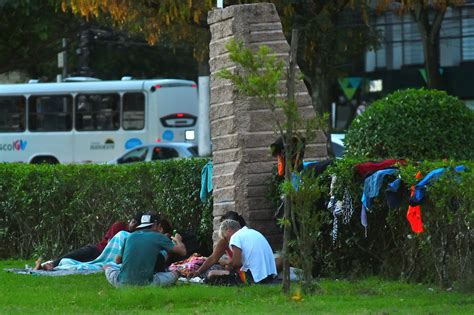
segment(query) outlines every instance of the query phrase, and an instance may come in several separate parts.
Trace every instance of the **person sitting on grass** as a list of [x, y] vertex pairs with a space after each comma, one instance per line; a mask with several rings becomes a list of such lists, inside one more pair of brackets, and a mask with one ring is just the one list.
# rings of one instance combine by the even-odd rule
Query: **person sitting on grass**
[[[219, 238], [219, 239], [214, 247], [213, 252], [199, 268], [199, 269], [189, 275], [190, 278], [198, 276], [207, 274], [208, 271], [223, 269], [222, 267], [226, 266], [232, 258], [232, 251], [229, 244], [228, 240], [223, 238]], [[246, 226], [246, 222], [243, 217], [234, 211], [229, 211], [223, 215], [221, 219], [221, 222], [228, 219], [234, 220], [238, 222], [242, 228]], [[278, 270], [282, 270], [282, 258], [278, 256], [279, 257], [275, 257], [275, 262]], [[216, 269], [216, 264], [223, 266], [221, 267], [217, 266]]]
[[223, 276], [227, 277], [228, 284], [240, 283], [247, 284], [257, 283], [259, 284], [270, 283], [277, 277], [277, 270], [272, 249], [265, 237], [259, 232], [245, 226], [241, 228], [240, 223], [234, 220], [227, 219], [222, 222], [219, 229], [219, 237], [226, 240], [229, 244], [232, 250], [232, 259], [226, 266], [227, 271], [223, 273], [218, 271], [209, 273], [209, 281], [212, 282], [213, 275], [218, 278]]
[[154, 213], [148, 213], [141, 216], [141, 224], [137, 226], [136, 230], [127, 238], [123, 247], [121, 255], [117, 256], [115, 262], [123, 265], [118, 269], [109, 265], [104, 266], [105, 276], [109, 283], [116, 287], [120, 287], [126, 285], [149, 285], [164, 286], [174, 284], [177, 279], [177, 272], [160, 272], [154, 273], [156, 261], [159, 253], [165, 251], [175, 253], [182, 256], [186, 255], [186, 249], [178, 233], [170, 239], [161, 233], [160, 217]]
[[124, 222], [120, 221], [115, 222], [107, 231], [104, 236], [102, 240], [97, 244], [89, 244], [76, 250], [70, 252], [56, 259], [43, 263], [41, 257], [36, 261], [33, 270], [51, 270], [57, 266], [63, 258], [67, 258], [75, 260], [81, 262], [87, 262], [92, 261], [98, 257], [99, 257], [102, 252], [109, 242], [118, 232], [122, 231], [133, 232], [140, 221], [142, 213], [138, 213], [130, 219], [128, 224]]

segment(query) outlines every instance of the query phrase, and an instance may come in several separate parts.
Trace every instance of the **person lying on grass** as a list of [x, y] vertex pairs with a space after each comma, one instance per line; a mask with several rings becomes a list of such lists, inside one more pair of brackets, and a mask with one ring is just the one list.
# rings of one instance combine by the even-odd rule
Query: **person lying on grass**
[[[224, 238], [219, 238], [219, 239], [214, 247], [213, 252], [199, 268], [199, 269], [194, 272], [190, 273], [188, 277], [192, 278], [200, 275], [206, 277], [207, 272], [210, 271], [222, 269], [228, 264], [232, 258], [232, 251], [229, 244], [228, 240]], [[221, 219], [221, 222], [228, 219], [234, 220], [239, 223], [240, 227], [246, 227], [246, 222], [243, 217], [234, 211], [229, 211], [223, 215]], [[275, 257], [275, 262], [278, 272], [282, 269], [282, 257]], [[219, 267], [219, 265], [216, 269], [216, 263], [223, 267]], [[216, 273], [214, 271], [214, 276]]]
[[98, 257], [99, 257], [108, 243], [118, 232], [122, 231], [133, 232], [140, 221], [142, 213], [138, 213], [129, 220], [128, 224], [124, 222], [120, 221], [115, 222], [107, 231], [104, 236], [102, 240], [97, 244], [89, 244], [76, 250], [70, 252], [56, 259], [43, 263], [41, 258], [36, 260], [34, 270], [51, 270], [57, 266], [63, 258], [67, 258], [75, 260], [81, 262], [87, 262], [92, 261]]
[[127, 238], [123, 247], [121, 255], [117, 256], [115, 262], [123, 265], [119, 268], [113, 267], [109, 265], [104, 266], [106, 279], [115, 287], [120, 287], [126, 285], [149, 285], [164, 286], [174, 284], [178, 277], [176, 272], [160, 272], [154, 273], [155, 266], [158, 254], [164, 251], [179, 254], [177, 255], [186, 256], [186, 249], [179, 234], [176, 234], [171, 240], [160, 232], [164, 229], [161, 227], [159, 214], [151, 213], [142, 215], [140, 222], [135, 231]]
[[[219, 229], [219, 237], [226, 240], [229, 244], [232, 250], [232, 259], [226, 266], [226, 271], [211, 271], [209, 275], [209, 282], [214, 283], [213, 277], [217, 279], [216, 283], [229, 284], [237, 284], [241, 283], [246, 284], [259, 283], [257, 284], [271, 283], [277, 275], [277, 271], [274, 256], [271, 247], [265, 237], [259, 232], [245, 226], [241, 228], [240, 223], [234, 220], [227, 219], [222, 222]], [[219, 278], [225, 280], [219, 282]]]

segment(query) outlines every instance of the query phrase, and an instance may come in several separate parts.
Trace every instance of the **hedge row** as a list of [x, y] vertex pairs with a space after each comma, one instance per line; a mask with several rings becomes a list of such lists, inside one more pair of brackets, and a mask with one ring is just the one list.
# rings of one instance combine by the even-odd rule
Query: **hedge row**
[[212, 233], [212, 202], [201, 203], [199, 196], [201, 180], [201, 170], [206, 161], [202, 159], [184, 159], [155, 163], [138, 163], [131, 165], [48, 165], [0, 164], [0, 258], [41, 256], [47, 258], [56, 256], [89, 243], [94, 243], [100, 240], [109, 226], [116, 220], [128, 220], [135, 212], [154, 210], [169, 218], [175, 228], [191, 231], [200, 239], [203, 251], [208, 251], [211, 245]]
[[[401, 190], [402, 194], [402, 202], [398, 208], [389, 209], [384, 193], [387, 183], [395, 178], [386, 178], [379, 195], [374, 201], [373, 207], [367, 214], [368, 225], [367, 234], [361, 223], [361, 202], [364, 180], [355, 170], [354, 165], [363, 161], [359, 160], [343, 159], [332, 165], [320, 178], [321, 195], [324, 202], [319, 202], [320, 206], [326, 202], [329, 192], [330, 174], [338, 175], [336, 194], [341, 201], [346, 188], [351, 193], [354, 212], [348, 225], [339, 224], [338, 238], [334, 245], [331, 236], [333, 217], [327, 209], [319, 209], [328, 213], [327, 218], [321, 229], [317, 261], [321, 275], [355, 277], [363, 275], [380, 275], [395, 279], [429, 282], [437, 282], [444, 286], [468, 284], [474, 290], [474, 161], [454, 162], [409, 162], [400, 168], [400, 177], [403, 183]], [[424, 177], [431, 171], [441, 167], [448, 168], [443, 175], [426, 188], [426, 193], [421, 208], [424, 232], [418, 234], [413, 232], [406, 217], [410, 196], [410, 186], [416, 184], [415, 176], [419, 170]], [[452, 167], [463, 164], [469, 169], [465, 172], [455, 172]]]

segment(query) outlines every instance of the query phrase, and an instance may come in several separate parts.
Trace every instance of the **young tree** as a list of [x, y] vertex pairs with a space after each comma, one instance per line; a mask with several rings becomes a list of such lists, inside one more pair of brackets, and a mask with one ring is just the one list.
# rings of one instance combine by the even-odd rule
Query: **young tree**
[[[304, 270], [304, 288], [307, 293], [313, 287], [312, 270], [312, 251], [315, 238], [307, 237], [318, 230], [319, 219], [313, 220], [317, 214], [312, 207], [316, 197], [320, 195], [318, 190], [311, 190], [309, 184], [302, 183], [301, 190], [298, 192], [298, 185], [291, 177], [299, 173], [299, 165], [295, 160], [292, 153], [301, 151], [304, 141], [294, 141], [295, 138], [310, 140], [314, 135], [315, 130], [324, 127], [328, 116], [301, 117], [298, 111], [298, 107], [294, 99], [295, 64], [297, 42], [297, 36], [293, 35], [293, 39], [288, 72], [286, 77], [285, 63], [272, 54], [267, 46], [260, 46], [257, 52], [253, 52], [241, 43], [231, 40], [227, 47], [230, 55], [230, 59], [239, 66], [234, 72], [227, 69], [222, 70], [218, 75], [232, 82], [237, 90], [246, 95], [255, 98], [257, 102], [265, 105], [270, 109], [276, 129], [283, 142], [285, 162], [285, 181], [283, 190], [285, 206], [284, 216], [281, 222], [284, 228], [283, 250], [284, 262], [283, 291], [288, 294], [290, 289], [289, 274], [289, 246], [291, 241], [291, 234], [296, 235], [296, 242], [299, 256], [303, 257], [302, 266]], [[280, 90], [282, 79], [287, 81], [287, 91]], [[303, 134], [299, 134], [297, 130], [305, 126]], [[287, 95], [286, 99], [280, 95]]]

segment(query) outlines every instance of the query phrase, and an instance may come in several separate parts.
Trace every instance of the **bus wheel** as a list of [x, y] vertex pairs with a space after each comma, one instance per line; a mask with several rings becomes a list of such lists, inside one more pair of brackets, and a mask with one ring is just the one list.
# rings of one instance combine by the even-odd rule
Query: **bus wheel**
[[59, 162], [55, 157], [49, 156], [37, 156], [39, 157], [35, 157], [31, 162], [31, 164], [59, 164]]

